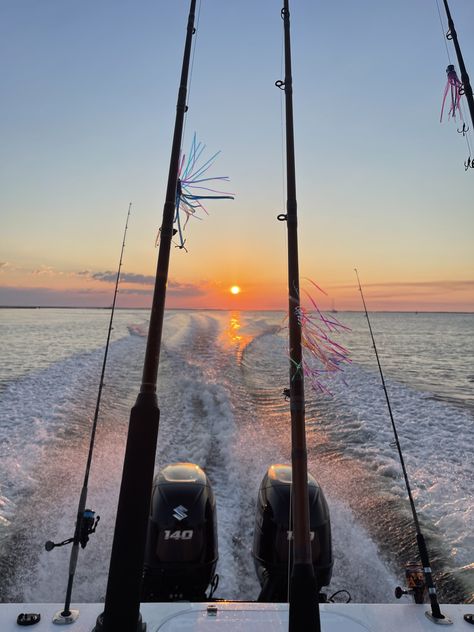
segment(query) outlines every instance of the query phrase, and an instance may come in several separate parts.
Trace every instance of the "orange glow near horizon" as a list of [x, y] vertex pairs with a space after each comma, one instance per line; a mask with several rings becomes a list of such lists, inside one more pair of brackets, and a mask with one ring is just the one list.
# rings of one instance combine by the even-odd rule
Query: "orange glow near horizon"
[[[112, 301], [114, 285], [112, 272], [103, 272], [62, 270], [44, 265], [36, 267], [22, 267], [0, 262], [0, 306], [50, 306], [109, 307]], [[187, 278], [180, 274], [170, 280], [166, 300], [166, 308], [216, 309], [235, 310], [237, 305], [240, 310], [288, 310], [288, 292], [284, 278], [277, 281], [269, 277], [256, 279], [240, 274], [239, 278], [243, 286], [233, 285], [231, 280], [219, 278], [217, 274], [214, 278]], [[457, 311], [472, 312], [474, 303], [474, 281], [468, 279], [418, 279], [408, 280], [381, 279], [366, 272], [364, 290], [369, 310], [378, 311]], [[355, 279], [326, 279], [316, 281], [328, 294], [321, 294], [311, 285], [308, 291], [320, 310], [363, 310]], [[150, 308], [153, 290], [153, 278], [151, 274], [123, 273], [118, 300], [119, 307]]]

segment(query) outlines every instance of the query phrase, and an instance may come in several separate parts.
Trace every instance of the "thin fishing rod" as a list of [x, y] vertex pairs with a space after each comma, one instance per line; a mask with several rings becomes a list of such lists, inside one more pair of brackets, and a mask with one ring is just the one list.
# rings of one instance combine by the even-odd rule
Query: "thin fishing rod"
[[307, 457], [305, 426], [304, 378], [302, 364], [301, 322], [299, 318], [300, 306], [296, 187], [291, 52], [289, 2], [284, 0], [281, 16], [284, 22], [285, 80], [275, 82], [285, 93], [286, 139], [287, 213], [284, 217], [287, 223], [288, 257], [289, 319], [290, 392], [292, 459], [293, 556], [293, 565], [290, 579], [289, 632], [302, 632], [310, 629], [319, 632], [320, 622], [318, 590], [312, 562], [310, 535]]
[[111, 557], [104, 611], [97, 619], [95, 632], [136, 632], [144, 629], [139, 612], [145, 545], [153, 478], [160, 413], [156, 393], [156, 387], [164, 316], [164, 312], [175, 206], [180, 154], [185, 113], [187, 109], [187, 89], [195, 15], [196, 0], [191, 0], [189, 12], [180, 83], [178, 93], [176, 115], [165, 202], [163, 212], [157, 267], [140, 393], [131, 412]]
[[132, 203], [130, 203], [128, 209], [116, 278], [114, 293], [105, 348], [100, 379], [98, 393], [92, 427], [87, 460], [83, 484], [78, 505], [76, 522], [69, 565], [69, 574], [64, 608], [60, 615], [61, 617], [68, 618], [72, 616], [70, 608], [73, 583], [78, 560], [79, 548], [85, 525], [85, 516], [89, 477], [93, 454], [98, 420], [108, 354], [116, 302], [119, 284], [124, 251], [129, 219], [131, 211]]
[[431, 617], [437, 620], [443, 620], [450, 622], [441, 612], [437, 598], [436, 591], [433, 581], [428, 552], [423, 534], [422, 534], [409, 480], [394, 418], [386, 385], [371, 324], [368, 313], [357, 269], [354, 269], [356, 275], [371, 338], [376, 358], [380, 376], [390, 418], [405, 482], [411, 508], [416, 531], [416, 537], [427, 588], [431, 605]]
[[452, 39], [455, 48], [459, 66], [463, 88], [468, 104], [471, 120], [472, 129], [474, 129], [474, 102], [473, 91], [470, 82], [469, 76], [466, 69], [457, 34], [447, 0], [443, 0], [448, 22], [448, 31], [446, 35], [447, 39]]

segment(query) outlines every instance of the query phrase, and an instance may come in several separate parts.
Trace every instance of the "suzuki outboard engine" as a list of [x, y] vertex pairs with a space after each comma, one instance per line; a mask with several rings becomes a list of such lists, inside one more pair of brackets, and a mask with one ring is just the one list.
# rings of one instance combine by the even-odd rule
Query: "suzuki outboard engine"
[[166, 466], [155, 478], [153, 488], [145, 556], [142, 601], [170, 601], [177, 600], [200, 601], [206, 600], [206, 589], [216, 581], [215, 570], [218, 557], [216, 513], [215, 500], [208, 478], [201, 468], [191, 463], [177, 463]]
[[[286, 602], [288, 595], [288, 561], [292, 559], [292, 531], [289, 524], [291, 496], [292, 474], [291, 466], [283, 465], [271, 465], [262, 481], [259, 491], [256, 513], [256, 521], [254, 535], [253, 554], [256, 571], [262, 588], [258, 601], [275, 602]], [[318, 588], [329, 585], [332, 573], [333, 561], [329, 510], [322, 490], [312, 476], [308, 473], [308, 484], [312, 561]]]

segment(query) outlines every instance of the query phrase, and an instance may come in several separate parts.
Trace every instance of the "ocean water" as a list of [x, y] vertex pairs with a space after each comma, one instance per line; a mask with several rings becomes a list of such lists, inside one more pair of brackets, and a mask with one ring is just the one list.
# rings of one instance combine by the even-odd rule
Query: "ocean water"
[[[45, 540], [60, 541], [72, 535], [84, 471], [109, 319], [108, 310], [37, 309], [0, 310], [2, 357], [0, 373], [0, 599], [4, 601], [63, 601], [67, 579], [69, 547], [44, 551]], [[254, 599], [259, 594], [251, 554], [255, 502], [261, 478], [271, 463], [289, 463], [289, 407], [282, 394], [288, 382], [287, 345], [281, 312], [170, 311], [166, 314], [158, 390], [161, 415], [156, 469], [178, 460], [194, 461], [206, 470], [217, 496], [220, 582], [217, 597], [233, 599]], [[474, 460], [471, 453], [474, 421], [474, 314], [379, 314], [371, 315], [373, 327], [423, 531], [427, 539], [441, 601], [464, 602], [474, 601]], [[404, 563], [416, 557], [413, 526], [374, 355], [364, 314], [342, 313], [336, 317], [352, 330], [337, 339], [350, 350], [352, 363], [328, 385], [331, 396], [306, 389], [309, 469], [323, 487], [331, 512], [335, 565], [329, 593], [346, 588], [358, 602], [392, 602], [395, 586], [404, 583]], [[100, 601], [104, 597], [129, 412], [139, 390], [148, 316], [146, 311], [121, 310], [116, 312], [89, 488], [88, 506], [101, 515], [100, 526], [80, 555], [73, 595], [73, 601]]]

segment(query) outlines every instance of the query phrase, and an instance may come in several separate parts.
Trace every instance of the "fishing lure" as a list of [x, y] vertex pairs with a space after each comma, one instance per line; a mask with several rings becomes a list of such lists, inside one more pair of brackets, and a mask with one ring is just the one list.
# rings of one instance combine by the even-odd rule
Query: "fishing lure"
[[[307, 378], [312, 388], [318, 392], [333, 395], [325, 383], [326, 379], [343, 370], [344, 365], [351, 362], [348, 350], [333, 340], [330, 334], [349, 332], [350, 328], [344, 325], [335, 317], [326, 315], [318, 306], [316, 302], [309, 292], [303, 290], [311, 305], [309, 309], [301, 305], [294, 310], [301, 328], [301, 338], [303, 349], [307, 351], [306, 358], [303, 352], [303, 363], [296, 368], [303, 371], [303, 375]], [[326, 292], [310, 279], [306, 279], [319, 291], [326, 295]]]
[[454, 65], [450, 64], [446, 69], [447, 77], [447, 81], [443, 97], [440, 119], [441, 123], [443, 115], [448, 92], [450, 92], [450, 108], [448, 114], [448, 119], [451, 117], [455, 119], [457, 110], [462, 121], [462, 115], [460, 107], [461, 96], [464, 94], [462, 82], [458, 78]]
[[338, 332], [349, 329], [337, 321], [329, 319], [325, 316], [321, 319], [322, 313], [318, 311], [315, 315], [300, 306], [297, 310], [297, 318], [301, 325], [303, 348], [307, 350], [312, 358], [311, 362], [304, 358], [302, 365], [303, 374], [307, 377], [313, 389], [317, 391], [332, 395], [331, 391], [324, 382], [324, 378], [332, 377], [337, 372], [342, 372], [344, 363], [350, 362], [347, 349], [336, 342], [328, 335], [328, 331]]
[[[174, 229], [174, 235], [178, 234], [179, 242], [176, 247], [186, 250], [185, 245], [184, 230], [190, 218], [203, 219], [198, 215], [199, 211], [209, 214], [202, 200], [211, 200], [234, 199], [234, 195], [211, 188], [208, 185], [214, 182], [228, 182], [230, 177], [224, 176], [203, 177], [212, 166], [220, 153], [220, 150], [208, 159], [203, 161], [202, 157], [206, 147], [203, 143], [197, 141], [196, 134], [194, 134], [187, 161], [185, 154], [182, 155], [179, 166], [176, 195], [174, 223], [178, 227]], [[159, 243], [159, 232], [155, 244]]]

